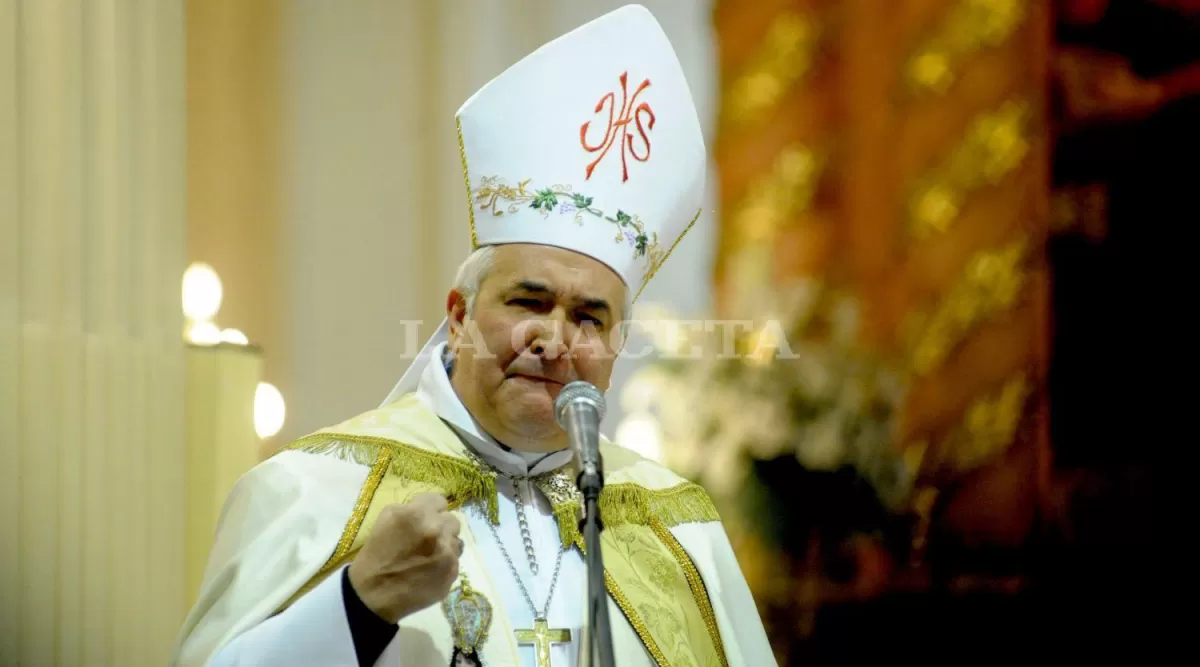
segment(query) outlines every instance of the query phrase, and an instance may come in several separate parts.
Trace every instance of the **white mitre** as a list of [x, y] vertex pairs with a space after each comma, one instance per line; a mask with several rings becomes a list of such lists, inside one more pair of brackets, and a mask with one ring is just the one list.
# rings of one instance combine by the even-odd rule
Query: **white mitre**
[[[649, 10], [631, 4], [601, 17], [541, 47], [478, 90], [456, 113], [472, 248], [511, 243], [530, 243], [561, 247], [593, 257], [616, 271], [636, 298], [700, 214], [705, 178], [706, 154], [700, 123], [683, 70], [667, 37]], [[445, 320], [387, 398], [384, 406], [413, 391], [436, 346], [447, 340], [448, 325]]]

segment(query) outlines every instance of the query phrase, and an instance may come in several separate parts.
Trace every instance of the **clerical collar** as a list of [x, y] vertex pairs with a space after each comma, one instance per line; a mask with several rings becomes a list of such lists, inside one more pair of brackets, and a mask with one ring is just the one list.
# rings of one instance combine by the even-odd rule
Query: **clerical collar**
[[431, 358], [444, 363], [429, 363], [422, 374], [416, 392], [418, 398], [454, 430], [468, 447], [478, 456], [501, 473], [512, 476], [536, 475], [555, 470], [568, 464], [573, 456], [569, 449], [548, 453], [519, 452], [506, 447], [487, 434], [469, 412], [451, 385], [447, 369], [450, 358], [446, 343], [442, 343], [434, 352]]

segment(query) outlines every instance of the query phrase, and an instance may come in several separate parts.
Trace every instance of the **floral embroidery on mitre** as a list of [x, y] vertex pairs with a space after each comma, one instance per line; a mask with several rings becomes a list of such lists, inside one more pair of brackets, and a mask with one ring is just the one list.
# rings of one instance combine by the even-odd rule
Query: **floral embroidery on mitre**
[[582, 226], [585, 213], [613, 224], [617, 227], [615, 242], [628, 244], [633, 250], [634, 258], [646, 258], [648, 271], [655, 269], [665, 258], [665, 252], [659, 244], [656, 232], [646, 233], [644, 224], [637, 215], [617, 210], [614, 216], [609, 216], [593, 205], [594, 198], [575, 191], [570, 185], [555, 185], [537, 190], [528, 188], [532, 179], [527, 179], [514, 186], [509, 185], [499, 176], [489, 176], [482, 179], [480, 186], [472, 192], [472, 199], [479, 204], [480, 210], [487, 210], [498, 216], [517, 213], [524, 204], [538, 211], [547, 219], [552, 212], [561, 215], [574, 213], [573, 220]]

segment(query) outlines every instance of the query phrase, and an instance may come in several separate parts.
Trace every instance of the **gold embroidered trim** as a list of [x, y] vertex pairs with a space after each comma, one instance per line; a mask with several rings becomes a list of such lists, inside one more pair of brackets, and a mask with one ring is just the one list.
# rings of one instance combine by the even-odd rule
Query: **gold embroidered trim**
[[479, 246], [476, 228], [473, 201], [467, 160], [464, 141], [461, 124], [461, 119], [456, 116], [456, 126], [457, 136], [468, 206], [467, 207], [469, 218], [469, 227], [472, 249], [478, 249]]
[[743, 126], [766, 119], [768, 114], [778, 106], [786, 94], [812, 67], [820, 41], [821, 30], [815, 21], [806, 15], [785, 11], [774, 20], [761, 39], [759, 51], [754, 54], [739, 76], [731, 84], [722, 104], [725, 116], [735, 124]]
[[608, 215], [595, 205], [595, 198], [577, 191], [570, 185], [557, 184], [541, 188], [526, 189], [533, 180], [527, 178], [512, 186], [501, 176], [484, 176], [478, 188], [472, 190], [472, 202], [478, 205], [479, 210], [490, 211], [494, 217], [516, 214], [527, 208], [531, 208], [547, 219], [551, 213], [573, 214], [573, 222], [582, 226], [585, 221], [584, 214], [612, 223], [616, 228], [615, 242], [630, 244], [635, 259], [644, 257], [646, 262], [646, 273], [651, 272], [665, 257], [659, 244], [657, 232], [646, 233], [644, 224], [639, 215], [619, 209], [612, 215]]
[[1006, 381], [1001, 387], [975, 399], [964, 412], [962, 422], [939, 443], [939, 458], [948, 463], [956, 473], [970, 472], [1002, 455], [1013, 443], [1034, 386], [1026, 373], [1020, 372]]
[[[652, 490], [630, 483], [611, 484], [604, 487], [600, 500], [600, 508], [604, 524], [612, 526], [630, 524], [647, 526], [657, 522], [669, 527], [687, 523], [713, 522], [721, 520], [711, 499], [702, 487], [687, 481], [673, 487], [661, 490]], [[578, 523], [581, 510], [581, 501], [577, 499], [553, 506], [564, 548], [581, 540]]]
[[679, 243], [695, 224], [702, 213], [703, 209], [701, 208], [672, 244], [670, 248], [661, 257], [656, 263], [654, 263], [644, 277], [642, 283], [633, 299], [633, 303], [636, 303], [638, 298], [650, 281], [665, 262]]
[[489, 520], [498, 525], [498, 504], [494, 476], [485, 475], [467, 460], [422, 449], [383, 438], [343, 434], [315, 434], [301, 439], [284, 449], [319, 454], [332, 455], [344, 460], [365, 464], [376, 459], [381, 449], [391, 452], [388, 474], [413, 481], [437, 486], [445, 492], [451, 509], [456, 509], [473, 498], [486, 502]]
[[663, 523], [655, 519], [650, 521], [650, 527], [661, 542], [670, 550], [683, 571], [707, 628], [721, 663], [725, 667], [729, 667], [725, 651], [714, 611], [705, 585], [697, 569], [689, 556], [675, 537]]
[[816, 193], [828, 158], [817, 153], [801, 142], [786, 147], [778, 153], [769, 172], [755, 179], [740, 198], [732, 214], [732, 228], [736, 235], [733, 245], [738, 248], [773, 244], [782, 229], [809, 208]]
[[960, 277], [932, 312], [915, 314], [912, 327], [918, 333], [909, 348], [910, 365], [916, 376], [927, 376], [939, 367], [958, 346], [982, 323], [1010, 309], [1016, 305], [1028, 280], [1028, 264], [1031, 260], [1030, 240], [1024, 233], [1002, 247], [980, 252], [970, 258]]
[[[351, 550], [376, 492], [386, 474], [436, 486], [446, 492], [452, 509], [472, 499], [486, 499], [491, 520], [499, 522], [494, 476], [485, 475], [468, 460], [428, 451], [385, 438], [331, 433], [318, 433], [298, 440], [279, 451], [303, 451], [371, 466], [371, 470], [334, 552], [319, 572], [281, 607], [280, 612], [305, 594], [353, 555]], [[600, 502], [606, 525], [635, 524], [649, 526], [679, 562], [724, 666], [727, 662], [712, 606], [698, 570], [667, 528], [685, 523], [719, 521], [719, 515], [711, 499], [702, 487], [688, 481], [667, 489], [650, 490], [632, 483], [613, 484], [605, 487]], [[669, 667], [669, 663], [630, 601], [607, 570], [604, 581], [608, 593], [624, 614], [652, 657], [660, 667]], [[578, 529], [579, 503], [578, 499], [555, 504], [554, 511], [565, 546], [575, 545], [586, 555], [583, 538]]]
[[908, 204], [907, 216], [910, 233], [915, 239], [924, 239], [947, 231], [958, 218], [971, 193], [988, 186], [994, 186], [1016, 171], [1028, 154], [1033, 140], [1034, 114], [1028, 100], [1007, 101], [996, 110], [982, 113], [973, 120], [964, 137], [947, 158], [922, 178]]
[[[456, 508], [473, 499], [486, 501], [490, 521], [498, 524], [498, 502], [494, 475], [486, 474], [468, 459], [461, 459], [379, 437], [328, 433], [318, 433], [301, 439], [282, 449], [327, 455], [364, 465], [378, 465], [383, 449], [390, 454], [386, 473], [402, 478], [435, 486], [446, 492], [451, 508]], [[631, 483], [609, 484], [603, 490], [599, 504], [607, 525], [650, 525], [651, 521], [657, 521], [668, 527], [682, 524], [720, 521], [719, 513], [705, 490], [696, 483], [684, 482], [670, 488], [654, 490]], [[582, 503], [575, 495], [571, 500], [554, 503], [554, 510], [564, 547], [575, 543], [580, 536], [577, 525]], [[567, 496], [542, 490], [551, 498]]]
[[[606, 568], [604, 573], [605, 587], [613, 600], [621, 610], [651, 656], [660, 667], [669, 667], [669, 663], [642, 619], [637, 613], [633, 605], [620, 588]], [[586, 547], [582, 536], [576, 531], [576, 539], [574, 544], [586, 558]]]
[[388, 469], [392, 456], [389, 450], [380, 448], [346, 527], [334, 553], [326, 564], [330, 565], [349, 554], [351, 548], [375, 494]]
[[380, 448], [377, 453], [368, 475], [334, 552], [316, 574], [303, 586], [281, 607], [280, 611], [288, 607], [322, 581], [350, 555], [352, 547], [376, 492], [388, 469], [392, 456], [391, 450]]
[[1003, 43], [1016, 31], [1028, 14], [1030, 3], [1026, 0], [962, 0], [949, 11], [926, 42], [908, 58], [904, 68], [904, 77], [911, 89], [918, 94], [945, 94], [957, 77], [957, 70], [972, 57], [985, 49], [996, 47]]

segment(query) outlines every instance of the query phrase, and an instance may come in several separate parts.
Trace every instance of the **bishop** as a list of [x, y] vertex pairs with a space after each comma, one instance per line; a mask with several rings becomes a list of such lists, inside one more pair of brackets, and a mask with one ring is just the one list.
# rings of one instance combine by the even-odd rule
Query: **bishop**
[[[584, 639], [586, 574], [577, 520], [580, 508], [565, 434], [554, 419], [553, 404], [564, 384], [582, 379], [607, 392], [635, 299], [693, 224], [710, 224], [701, 213], [706, 157], [699, 120], [678, 59], [661, 27], [646, 9], [632, 4], [600, 17], [539, 48], [480, 89], [457, 111], [458, 153], [462, 159], [464, 199], [446, 203], [448, 216], [465, 218], [472, 246], [446, 298], [446, 318], [381, 406], [301, 438], [246, 473], [226, 500], [199, 597], [182, 628], [172, 661], [177, 667], [347, 665], [576, 667]], [[602, 544], [616, 664], [625, 667], [657, 665], [775, 665], [774, 656], [720, 520], [704, 490], [625, 448], [605, 440]], [[380, 349], [380, 364], [393, 356]]]

